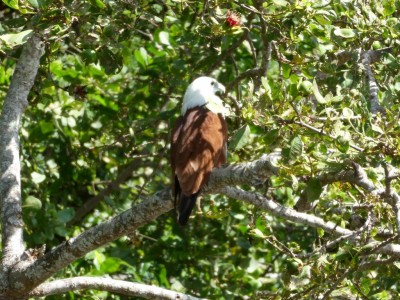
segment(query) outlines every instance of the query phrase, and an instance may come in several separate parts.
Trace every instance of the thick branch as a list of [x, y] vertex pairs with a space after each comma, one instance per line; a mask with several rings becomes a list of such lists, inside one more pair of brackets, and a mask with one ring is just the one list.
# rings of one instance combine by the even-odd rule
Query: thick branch
[[126, 235], [135, 230], [139, 227], [155, 219], [173, 208], [173, 202], [170, 194], [170, 190], [166, 189], [153, 195], [145, 201], [107, 221], [102, 223], [63, 243], [41, 257], [30, 265], [15, 272], [10, 275], [11, 279], [12, 288], [18, 293], [22, 290], [28, 291], [48, 279], [56, 272], [91, 251], [120, 237]]
[[[167, 212], [174, 207], [169, 188], [155, 194], [136, 206], [105, 222], [71, 239], [48, 252], [28, 266], [23, 266], [16, 271], [10, 274], [11, 289], [18, 293], [22, 291], [27, 292], [40, 284], [64, 267], [91, 251], [124, 235], [128, 235], [139, 227], [155, 219], [162, 214]], [[207, 186], [202, 192], [207, 193], [221, 193], [233, 198], [254, 204], [258, 207], [284, 219], [314, 227], [321, 228], [337, 237], [343, 237], [356, 245], [359, 241], [359, 237], [356, 232], [341, 227], [332, 222], [327, 222], [318, 217], [304, 213], [294, 211], [262, 196], [231, 187], [232, 185], [247, 184], [252, 186], [262, 183], [271, 176], [278, 173], [278, 169], [275, 164], [275, 160], [279, 158], [279, 154], [265, 155], [253, 162], [227, 166], [213, 171]], [[354, 177], [358, 184], [370, 191], [369, 183], [365, 174], [355, 166], [352, 175], [345, 173], [335, 178], [326, 177], [319, 179], [328, 183], [341, 180], [349, 181]], [[390, 243], [379, 246], [379, 243], [371, 242], [367, 247], [375, 249], [379, 253], [396, 255], [400, 254], [400, 245]]]
[[376, 82], [374, 74], [371, 67], [372, 57], [374, 55], [375, 51], [370, 50], [372, 51], [367, 51], [363, 54], [362, 61], [363, 64], [366, 71], [367, 79], [368, 79], [369, 91], [370, 110], [373, 115], [380, 111], [384, 111], [382, 107], [380, 106], [378, 98], [378, 90], [379, 92], [378, 86]]
[[229, 165], [226, 167], [213, 170], [210, 177], [209, 183], [206, 188], [203, 189], [203, 192], [209, 193], [220, 187], [231, 185], [247, 184], [251, 186], [262, 184], [266, 180], [273, 175], [277, 175], [279, 171], [278, 167], [276, 165], [277, 161], [280, 157], [280, 153], [276, 152], [269, 155], [264, 155], [259, 159], [252, 162]]
[[187, 300], [197, 300], [198, 298], [180, 293], [154, 286], [130, 282], [108, 278], [84, 277], [77, 277], [58, 280], [42, 284], [30, 293], [30, 297], [41, 297], [45, 296], [65, 293], [69, 291], [84, 290], [84, 289], [108, 291], [113, 293], [150, 299], [174, 300], [178, 299]]
[[28, 103], [27, 98], [30, 90], [33, 85], [39, 66], [44, 47], [42, 42], [38, 35], [33, 35], [24, 46], [19, 60], [16, 66], [7, 95], [4, 101], [0, 122], [0, 190], [2, 234], [2, 242], [3, 252], [2, 263], [3, 267], [8, 268], [18, 261], [24, 250], [22, 237], [23, 231], [23, 227], [21, 203], [21, 186], [20, 173], [19, 130], [21, 118]]
[[[165, 189], [148, 198], [143, 202], [113, 218], [88, 230], [74, 238], [65, 242], [44, 255], [27, 267], [23, 266], [17, 271], [11, 274], [11, 283], [16, 285], [11, 287], [18, 293], [24, 290], [28, 291], [46, 280], [58, 271], [87, 253], [122, 236], [127, 235], [135, 230], [139, 227], [153, 220], [172, 209], [174, 205], [170, 193], [170, 189]], [[264, 180], [269, 176], [276, 173], [277, 169], [272, 162], [278, 157], [278, 153], [271, 155], [265, 155], [260, 159], [250, 163], [245, 163], [233, 166], [229, 166], [223, 169], [214, 170], [209, 183], [208, 191], [215, 190], [217, 186], [237, 183], [252, 184], [259, 181], [254, 178], [260, 178]]]

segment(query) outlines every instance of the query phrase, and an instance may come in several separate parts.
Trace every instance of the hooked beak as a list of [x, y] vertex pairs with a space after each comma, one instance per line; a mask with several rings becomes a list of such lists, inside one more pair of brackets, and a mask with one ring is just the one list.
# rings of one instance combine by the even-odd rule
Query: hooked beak
[[221, 95], [225, 94], [226, 89], [225, 86], [218, 82], [216, 88], [217, 89], [216, 94], [220, 96], [223, 96]]

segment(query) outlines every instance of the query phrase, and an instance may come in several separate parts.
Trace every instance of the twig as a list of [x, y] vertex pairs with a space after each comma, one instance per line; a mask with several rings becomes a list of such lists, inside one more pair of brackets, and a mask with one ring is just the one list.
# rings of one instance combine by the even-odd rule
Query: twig
[[334, 282], [331, 286], [329, 290], [325, 293], [322, 299], [323, 300], [329, 299], [330, 294], [334, 291], [339, 284], [346, 278], [350, 271], [353, 271], [352, 268], [349, 268], [345, 271], [344, 271], [340, 277], [334, 281]]
[[361, 187], [369, 192], [373, 192], [376, 191], [376, 187], [371, 180], [369, 180], [368, 176], [361, 166], [356, 163], [352, 162], [353, 170], [344, 170], [334, 173], [323, 173], [316, 178], [321, 182], [321, 185], [329, 184], [335, 182], [348, 182], [356, 185]]
[[85, 202], [79, 208], [76, 212], [72, 220], [67, 225], [71, 226], [78, 223], [85, 216], [90, 212], [107, 196], [119, 188], [120, 184], [124, 183], [132, 177], [132, 172], [138, 168], [142, 163], [142, 159], [135, 159], [127, 165], [118, 175], [116, 179], [108, 184], [103, 190], [101, 190], [99, 194], [91, 198]]
[[233, 43], [230, 47], [221, 53], [218, 57], [218, 58], [211, 67], [209, 67], [207, 71], [206, 70], [205, 75], [209, 75], [210, 73], [216, 69], [224, 62], [225, 62], [228, 57], [232, 55], [235, 50], [242, 45], [244, 40], [247, 39], [248, 35], [248, 29], [251, 25], [254, 15], [255, 14], [250, 14], [248, 17], [247, 27], [243, 27], [243, 32], [239, 39]]
[[[398, 241], [399, 237], [399, 235], [396, 235], [389, 238], [383, 242], [381, 243], [372, 243], [365, 246], [364, 246], [362, 251], [363, 253], [364, 254], [379, 253], [378, 249], [379, 250], [380, 250], [386, 247], [395, 241]], [[399, 256], [400, 253], [393, 252], [395, 253], [391, 253], [391, 255], [398, 256]]]
[[391, 264], [399, 259], [399, 256], [393, 256], [391, 257], [386, 259], [380, 260], [376, 260], [368, 262], [363, 263], [359, 265], [358, 270], [363, 271], [369, 270], [370, 269], [374, 269], [377, 267]]
[[[323, 129], [319, 129], [308, 124], [300, 120], [301, 121], [284, 121], [288, 123], [293, 123], [301, 126], [318, 133], [326, 136], [334, 140], [337, 138], [323, 131]], [[364, 149], [355, 145], [351, 143], [349, 143], [349, 146], [354, 149], [363, 153]]]

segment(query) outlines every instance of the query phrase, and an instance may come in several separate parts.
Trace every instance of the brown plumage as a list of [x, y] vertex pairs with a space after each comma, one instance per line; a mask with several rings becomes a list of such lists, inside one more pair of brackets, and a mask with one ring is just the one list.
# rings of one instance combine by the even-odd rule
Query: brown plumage
[[227, 125], [222, 115], [212, 112], [204, 106], [197, 106], [193, 108], [188, 109], [184, 115], [179, 117], [176, 121], [171, 139], [171, 163], [174, 180], [174, 193], [175, 201], [178, 200], [179, 208], [178, 224], [184, 225], [187, 223], [201, 189], [207, 182], [213, 168], [221, 166], [226, 160]]

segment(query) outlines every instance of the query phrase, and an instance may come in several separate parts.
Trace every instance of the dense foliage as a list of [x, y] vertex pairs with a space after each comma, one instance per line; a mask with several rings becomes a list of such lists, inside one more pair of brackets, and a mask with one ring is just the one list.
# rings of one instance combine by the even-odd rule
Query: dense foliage
[[[171, 181], [168, 160], [170, 127], [179, 113], [182, 94], [191, 80], [200, 75], [211, 75], [226, 85], [231, 96], [226, 98], [234, 113], [228, 121], [230, 134], [229, 163], [255, 160], [265, 153], [281, 150], [280, 174], [262, 185], [242, 188], [265, 195], [283, 205], [301, 210], [311, 208], [310, 213], [349, 229], [357, 229], [369, 219], [373, 224], [359, 235], [365, 240], [389, 238], [380, 235], [385, 228], [393, 242], [397, 239], [396, 214], [392, 207], [380, 198], [349, 182], [323, 183], [318, 175], [352, 169], [355, 163], [363, 168], [377, 188], [387, 187], [387, 169], [394, 172], [399, 165], [399, 107], [400, 85], [398, 52], [400, 29], [399, 1], [285, 1], [141, 1], [3, 0], [0, 6], [0, 105], [7, 92], [11, 76], [22, 45], [33, 31], [45, 36], [46, 50], [24, 117], [21, 132], [22, 169], [25, 233], [27, 247], [36, 247], [46, 244], [48, 249], [123, 211], [169, 185]], [[334, 239], [322, 230], [286, 221], [244, 203], [218, 195], [206, 195], [201, 202], [202, 214], [198, 213], [184, 229], [177, 226], [174, 212], [164, 215], [131, 235], [91, 252], [55, 276], [61, 278], [82, 275], [103, 275], [160, 286], [211, 299], [241, 299], [245, 296], [261, 299], [395, 299], [400, 295], [398, 264], [393, 259], [385, 263], [373, 263], [387, 257], [366, 252], [362, 243], [356, 246], [343, 239], [327, 250], [323, 245]], [[372, 70], [378, 86], [379, 110], [371, 114], [371, 79], [367, 75], [363, 57], [367, 50], [377, 50]], [[120, 296], [94, 290], [65, 294], [62, 299], [126, 299]], [[397, 174], [389, 184], [396, 192], [399, 188]], [[45, 299], [60, 299], [60, 296], [50, 296]]]

